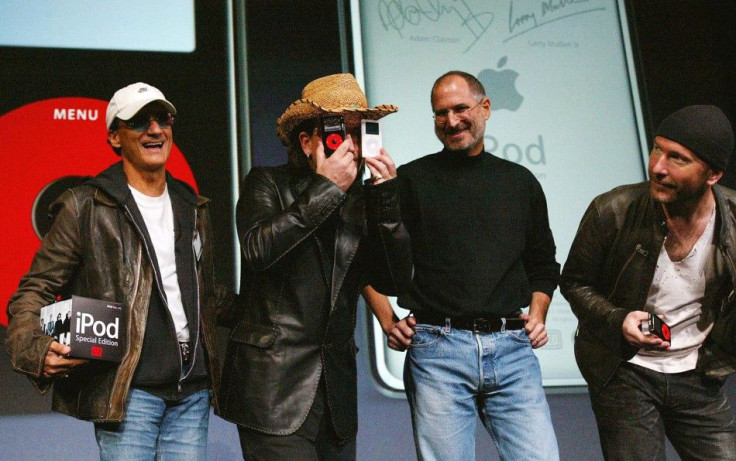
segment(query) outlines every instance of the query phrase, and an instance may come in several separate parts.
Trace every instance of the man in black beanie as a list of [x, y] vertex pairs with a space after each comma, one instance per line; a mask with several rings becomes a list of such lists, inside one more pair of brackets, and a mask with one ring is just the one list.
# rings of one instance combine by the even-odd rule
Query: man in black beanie
[[649, 182], [618, 187], [595, 198], [585, 213], [563, 269], [560, 288], [580, 322], [575, 343], [576, 361], [589, 386], [592, 407], [596, 417], [605, 460], [665, 460], [664, 437], [668, 437], [682, 459], [723, 460], [736, 458], [736, 426], [723, 386], [726, 377], [736, 370], [736, 215], [736, 192], [718, 185], [735, 145], [730, 122], [718, 107], [707, 105], [688, 106], [669, 115], [657, 128], [648, 166]]

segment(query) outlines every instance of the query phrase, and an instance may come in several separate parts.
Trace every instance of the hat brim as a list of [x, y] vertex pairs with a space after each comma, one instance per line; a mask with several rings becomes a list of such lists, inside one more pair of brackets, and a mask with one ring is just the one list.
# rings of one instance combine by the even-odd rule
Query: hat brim
[[381, 105], [370, 108], [358, 108], [352, 107], [330, 108], [323, 107], [308, 99], [300, 99], [290, 105], [277, 121], [277, 132], [278, 136], [284, 145], [288, 145], [290, 135], [293, 129], [303, 121], [327, 114], [337, 114], [343, 116], [346, 124], [351, 125], [359, 124], [361, 119], [377, 120], [385, 116], [398, 111], [398, 107], [393, 105]]
[[116, 115], [117, 118], [124, 121], [128, 120], [137, 114], [142, 108], [151, 103], [156, 102], [160, 103], [165, 109], [173, 115], [176, 115], [176, 109], [169, 101], [159, 98], [152, 98], [148, 99], [142, 99], [130, 104]]

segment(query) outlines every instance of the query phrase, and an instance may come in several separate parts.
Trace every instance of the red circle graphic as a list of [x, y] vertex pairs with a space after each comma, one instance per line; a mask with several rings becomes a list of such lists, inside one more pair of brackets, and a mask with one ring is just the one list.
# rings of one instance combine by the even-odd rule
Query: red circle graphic
[[343, 142], [343, 137], [338, 134], [335, 133], [328, 135], [326, 139], [326, 144], [329, 149], [334, 151], [334, 150], [338, 148], [341, 143]]

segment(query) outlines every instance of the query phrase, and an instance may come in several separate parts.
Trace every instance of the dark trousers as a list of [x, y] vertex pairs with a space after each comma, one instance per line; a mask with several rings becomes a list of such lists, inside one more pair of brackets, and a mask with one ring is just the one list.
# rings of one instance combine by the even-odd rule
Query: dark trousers
[[356, 437], [342, 440], [337, 437], [333, 429], [329, 418], [322, 418], [316, 439], [312, 440], [297, 434], [286, 435], [282, 436], [266, 434], [240, 426], [238, 428], [241, 447], [245, 461], [272, 461], [276, 460], [287, 461], [355, 461], [356, 457]]
[[598, 393], [591, 392], [590, 396], [598, 427], [603, 454], [607, 461], [665, 460], [665, 436], [669, 439], [683, 461], [696, 460], [736, 460], [736, 428], [733, 414], [723, 389], [723, 380], [710, 378], [699, 372], [693, 371], [674, 374], [665, 374], [627, 363], [619, 367], [611, 381]]

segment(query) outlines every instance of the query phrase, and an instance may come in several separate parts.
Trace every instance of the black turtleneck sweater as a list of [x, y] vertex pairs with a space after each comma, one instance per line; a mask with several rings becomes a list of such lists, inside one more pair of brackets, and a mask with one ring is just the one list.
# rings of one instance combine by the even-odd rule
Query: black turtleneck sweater
[[557, 285], [560, 266], [555, 259], [555, 245], [549, 225], [546, 201], [541, 185], [530, 171], [519, 165], [484, 152], [474, 157], [466, 157], [444, 150], [407, 163], [400, 168], [402, 218], [411, 236], [415, 269], [414, 286], [411, 293], [399, 298], [399, 305], [410, 310], [455, 317], [498, 316], [514, 316], [530, 303], [532, 292], [539, 291], [551, 296]]

